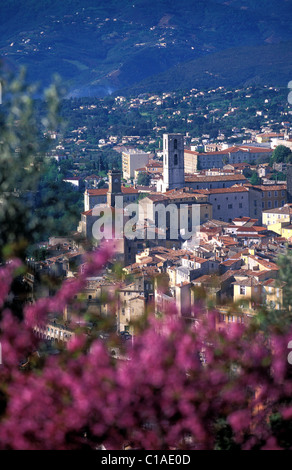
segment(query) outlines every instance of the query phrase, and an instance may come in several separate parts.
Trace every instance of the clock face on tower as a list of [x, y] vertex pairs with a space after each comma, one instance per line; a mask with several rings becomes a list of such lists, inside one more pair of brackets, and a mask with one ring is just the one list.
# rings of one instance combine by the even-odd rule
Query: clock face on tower
[[114, 181], [114, 183], [118, 183], [118, 179], [116, 178]]

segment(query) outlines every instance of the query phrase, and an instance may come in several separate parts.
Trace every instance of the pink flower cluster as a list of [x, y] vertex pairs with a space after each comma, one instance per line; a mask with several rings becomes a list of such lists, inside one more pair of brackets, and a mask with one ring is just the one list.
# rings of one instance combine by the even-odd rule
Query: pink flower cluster
[[[37, 344], [31, 330], [35, 321], [45, 321], [49, 306], [60, 309], [82, 288], [85, 277], [97, 272], [112, 253], [104, 250], [92, 255], [88, 265], [78, 279], [66, 284], [54, 298], [40, 301], [26, 309], [26, 322], [19, 324], [10, 312], [4, 310], [1, 325], [1, 338], [3, 363], [0, 367], [0, 449], [93, 449], [102, 444], [108, 449], [121, 449], [125, 442], [131, 442], [133, 447], [150, 450], [179, 449], [214, 449], [218, 443], [218, 425], [223, 422], [230, 432], [233, 444], [243, 449], [282, 449], [281, 439], [270, 424], [271, 418], [278, 414], [283, 429], [292, 417], [292, 376], [287, 357], [287, 347], [292, 331], [284, 335], [271, 333], [268, 337], [258, 330], [235, 324], [219, 331], [215, 324], [216, 312], [205, 314], [198, 312], [195, 325], [191, 326], [172, 313], [160, 319], [150, 315], [144, 331], [137, 336], [128, 351], [128, 360], [113, 360], [104, 344], [97, 339], [92, 340], [89, 348], [85, 336], [80, 335], [73, 339], [64, 353], [38, 361], [34, 367], [24, 371], [19, 368], [19, 361], [33, 352]], [[9, 291], [3, 289], [5, 297]]]

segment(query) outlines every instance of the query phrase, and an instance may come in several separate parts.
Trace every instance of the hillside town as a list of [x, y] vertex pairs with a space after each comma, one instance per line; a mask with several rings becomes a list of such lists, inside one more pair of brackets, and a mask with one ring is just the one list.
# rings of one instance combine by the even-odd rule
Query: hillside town
[[142, 465], [197, 465], [193, 451], [292, 450], [292, 25], [290, 0], [81, 0], [8, 0], [0, 2], [0, 450], [64, 450], [67, 458], [84, 463], [82, 450], [86, 450], [86, 464], [126, 466], [134, 470]]
[[[288, 130], [280, 134], [269, 133], [257, 135], [255, 143], [229, 146], [206, 146], [204, 153], [187, 146], [187, 137], [178, 133], [163, 134], [163, 148], [161, 154], [130, 147], [121, 152], [121, 169], [113, 168], [109, 171], [104, 185], [99, 186], [100, 177], [94, 174], [86, 176], [83, 181], [78, 177], [65, 180], [84, 194], [84, 206], [76, 231], [64, 237], [51, 236], [49, 240], [39, 244], [38, 248], [46, 251], [41, 260], [28, 259], [30, 269], [25, 278], [33, 302], [38, 295], [38, 281], [44, 276], [60, 279], [74, 278], [81, 264], [85, 244], [98, 246], [102, 238], [115, 239], [115, 253], [113, 262], [99, 276], [87, 278], [87, 288], [82, 293], [85, 320], [87, 311], [105, 319], [113, 313], [108, 299], [113, 296], [118, 300], [115, 315], [115, 332], [125, 341], [134, 339], [136, 325], [150, 305], [158, 315], [170, 305], [176, 304], [177, 313], [188, 322], [195, 321], [196, 306], [200, 305], [207, 310], [214, 309], [217, 313], [217, 329], [225, 328], [230, 323], [246, 323], [261, 307], [270, 308], [280, 312], [283, 308], [285, 283], [279, 281], [277, 260], [292, 244], [292, 164], [279, 164], [281, 171], [287, 172], [287, 182], [270, 179], [275, 169], [270, 164], [274, 149], [280, 145], [292, 149], [292, 139]], [[65, 343], [74, 335], [71, 319], [71, 306], [67, 305], [61, 318], [51, 313], [51, 321], [45, 326], [35, 325], [35, 331], [40, 337], [56, 344]], [[258, 179], [257, 184], [251, 184], [246, 172], [255, 172]], [[117, 284], [114, 270], [117, 263], [121, 270], [121, 278]], [[123, 230], [132, 219], [131, 236]], [[147, 184], [138, 184], [140, 175], [147, 176]], [[117, 230], [116, 221], [119, 211], [123, 221]], [[107, 224], [108, 232], [100, 227]], [[100, 337], [107, 338], [107, 334], [102, 332]], [[183, 224], [184, 209], [186, 216]], [[88, 324], [88, 333], [92, 325]]]

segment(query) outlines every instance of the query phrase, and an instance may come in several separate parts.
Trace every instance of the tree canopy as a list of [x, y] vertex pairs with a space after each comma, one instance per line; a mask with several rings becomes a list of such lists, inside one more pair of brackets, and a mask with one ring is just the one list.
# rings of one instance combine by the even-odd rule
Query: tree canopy
[[275, 163], [290, 163], [292, 160], [292, 154], [291, 150], [287, 147], [283, 145], [280, 145], [276, 147], [271, 157], [271, 158], [270, 162], [271, 166]]

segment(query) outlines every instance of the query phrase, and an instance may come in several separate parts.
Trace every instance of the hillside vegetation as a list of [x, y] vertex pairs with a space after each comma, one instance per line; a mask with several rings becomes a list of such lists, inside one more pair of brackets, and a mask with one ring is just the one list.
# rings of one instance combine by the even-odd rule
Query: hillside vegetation
[[[150, 77], [146, 85], [162, 81], [168, 89], [176, 87], [179, 80], [189, 82], [189, 74], [199, 75], [204, 67], [210, 65], [210, 76], [203, 75], [202, 80], [207, 79], [210, 87], [222, 80], [231, 85], [239, 80], [238, 74], [244, 74], [243, 81], [250, 78], [267, 79], [275, 84], [280, 84], [290, 79], [288, 67], [291, 62], [291, 56], [283, 42], [291, 47], [292, 34], [291, 15], [291, 2], [280, 0], [259, 1], [185, 0], [178, 2], [174, 0], [65, 0], [61, 2], [56, 0], [7, 0], [0, 5], [0, 54], [11, 67], [26, 65], [30, 80], [39, 80], [44, 84], [50, 82], [53, 74], [57, 72], [63, 77], [72, 96], [104, 95], [123, 88], [129, 88]], [[267, 45], [268, 56], [266, 60], [263, 45]], [[222, 77], [218, 76], [218, 68], [222, 67]], [[238, 55], [239, 69], [234, 61]], [[181, 65], [180, 69], [172, 69]]]

